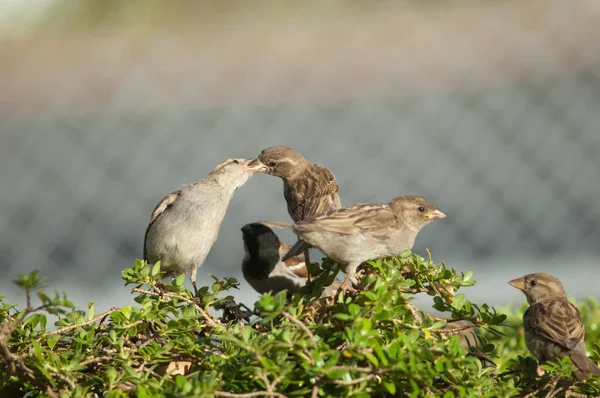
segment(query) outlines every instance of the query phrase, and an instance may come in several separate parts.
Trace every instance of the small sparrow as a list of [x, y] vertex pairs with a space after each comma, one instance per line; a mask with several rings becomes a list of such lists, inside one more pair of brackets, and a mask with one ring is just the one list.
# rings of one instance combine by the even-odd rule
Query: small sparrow
[[280, 227], [291, 227], [296, 234], [310, 245], [318, 248], [333, 260], [346, 265], [346, 276], [355, 286], [358, 282], [356, 276], [356, 269], [362, 263], [369, 260], [399, 255], [413, 247], [417, 235], [423, 227], [436, 219], [447, 217], [424, 197], [410, 195], [397, 197], [387, 204], [358, 204], [350, 207], [334, 210], [320, 216], [299, 221], [292, 225], [283, 223], [266, 223], [270, 225]]
[[[275, 146], [264, 149], [255, 161], [265, 166], [265, 173], [282, 178], [284, 185], [284, 196], [287, 203], [288, 212], [294, 222], [310, 218], [341, 207], [341, 203], [338, 193], [338, 185], [334, 176], [327, 168], [314, 164], [288, 146]], [[306, 259], [310, 263], [308, 245], [300, 238], [283, 258], [285, 260], [303, 252]]]
[[[299, 292], [302, 287], [306, 285], [308, 273], [306, 266], [304, 255], [300, 254], [283, 261], [281, 257], [288, 252], [291, 246], [281, 242], [271, 228], [261, 223], [245, 224], [242, 229], [245, 254], [242, 264], [243, 275], [247, 282], [260, 294], [270, 291], [277, 293], [284, 290], [288, 290], [288, 295]], [[333, 296], [341, 284], [335, 281], [324, 290], [321, 297]]]
[[167, 271], [167, 275], [176, 276], [189, 270], [192, 283], [196, 292], [196, 270], [204, 261], [217, 238], [221, 223], [234, 192], [246, 182], [261, 166], [250, 166], [251, 160], [239, 159], [229, 159], [222, 162], [205, 178], [184, 186], [178, 190], [169, 194], [155, 207], [145, 233], [143, 253], [143, 259], [152, 264], [160, 260], [162, 269]]
[[586, 356], [585, 331], [579, 310], [567, 300], [566, 294], [562, 284], [558, 279], [546, 273], [534, 273], [509, 281], [510, 285], [522, 291], [525, 295], [530, 305], [523, 317], [526, 345], [530, 352], [541, 362], [558, 359], [568, 356], [578, 369], [575, 374], [578, 380], [584, 380], [588, 378], [590, 373], [600, 376], [600, 368]]

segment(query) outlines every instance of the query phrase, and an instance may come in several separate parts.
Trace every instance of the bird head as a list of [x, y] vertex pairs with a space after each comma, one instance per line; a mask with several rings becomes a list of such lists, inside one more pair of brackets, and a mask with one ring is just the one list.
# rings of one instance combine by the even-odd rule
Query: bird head
[[522, 291], [525, 295], [530, 305], [539, 302], [566, 297], [563, 285], [558, 279], [547, 273], [533, 273], [507, 282], [512, 286]]
[[280, 259], [279, 247], [280, 243], [279, 239], [272, 229], [261, 223], [256, 222], [244, 225], [241, 229], [243, 234], [243, 239], [246, 256], [256, 262], [256, 264], [260, 263], [264, 266], [269, 268], [269, 272]]
[[264, 149], [257, 158], [250, 165], [252, 166], [258, 167], [262, 166], [259, 171], [264, 172], [268, 174], [286, 179], [291, 178], [304, 169], [310, 162], [300, 154], [287, 146], [275, 146]]
[[252, 165], [252, 159], [231, 158], [219, 163], [208, 176], [207, 178], [212, 180], [221, 185], [231, 187], [234, 191], [246, 183], [249, 178], [256, 172], [259, 171], [260, 167], [256, 165]]
[[443, 213], [427, 199], [421, 196], [411, 195], [397, 197], [391, 201], [389, 205], [397, 216], [403, 219], [406, 224], [413, 230], [418, 232], [426, 225], [437, 219], [441, 219], [447, 216]]

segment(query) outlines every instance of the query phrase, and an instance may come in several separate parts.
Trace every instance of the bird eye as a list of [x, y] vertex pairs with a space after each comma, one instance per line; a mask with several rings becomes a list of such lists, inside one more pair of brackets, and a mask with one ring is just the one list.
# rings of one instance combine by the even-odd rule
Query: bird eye
[[238, 164], [240, 164], [240, 161], [237, 159], [233, 159], [233, 163]]
[[531, 280], [529, 284], [530, 284], [531, 287], [535, 286], [536, 284], [537, 286], [537, 281], [535, 280]]
[[423, 206], [419, 206], [418, 209], [419, 212], [423, 212], [425, 211], [425, 207]]
[[268, 166], [272, 168], [276, 166], [278, 164], [274, 161], [270, 161], [268, 164]]

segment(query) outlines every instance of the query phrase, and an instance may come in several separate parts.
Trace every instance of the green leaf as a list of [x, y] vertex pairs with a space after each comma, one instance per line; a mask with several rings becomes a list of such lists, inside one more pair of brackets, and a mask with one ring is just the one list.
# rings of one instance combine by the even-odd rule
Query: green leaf
[[88, 320], [89, 320], [93, 319], [95, 314], [95, 310], [94, 303], [92, 302], [88, 302]]
[[396, 394], [396, 385], [392, 382], [385, 381], [384, 384], [385, 387], [388, 392], [393, 395]]
[[156, 262], [152, 269], [151, 274], [151, 276], [156, 277], [154, 276], [158, 275], [161, 269], [161, 262], [159, 261], [157, 262]]
[[132, 312], [131, 307], [122, 307], [121, 310], [121, 312], [126, 319], [130, 319], [131, 317]]
[[182, 274], [177, 277], [178, 278], [173, 279], [172, 284], [173, 286], [178, 287], [183, 287], [184, 285], [185, 278], [185, 274]]
[[434, 329], [438, 329], [443, 327], [448, 323], [444, 321], [439, 321], [437, 322], [436, 322], [429, 327], [429, 329], [434, 330]]
[[53, 335], [48, 338], [47, 343], [48, 347], [52, 350], [56, 345], [56, 344], [60, 339], [61, 336], [57, 334], [58, 335]]

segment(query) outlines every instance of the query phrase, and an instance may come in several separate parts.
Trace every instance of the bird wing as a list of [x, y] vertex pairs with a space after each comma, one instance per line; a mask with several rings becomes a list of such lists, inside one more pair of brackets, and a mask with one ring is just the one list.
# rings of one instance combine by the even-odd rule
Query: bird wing
[[[300, 277], [304, 278], [308, 277], [308, 271], [306, 267], [305, 257], [303, 253], [296, 255], [289, 258], [282, 262], [293, 272], [293, 273]], [[291, 250], [292, 246], [283, 242], [280, 242], [280, 249], [279, 247], [280, 258], [282, 258]]]
[[308, 231], [315, 230], [340, 233], [340, 234], [353, 235], [360, 233], [373, 236], [385, 236], [395, 228], [398, 220], [391, 209], [386, 205], [358, 204], [350, 207], [334, 210], [315, 218], [297, 222], [294, 228], [300, 231]]
[[284, 189], [284, 194], [288, 207], [288, 212], [294, 221], [297, 221], [313, 217], [341, 207], [341, 203], [338, 193], [338, 184], [333, 174], [327, 168], [317, 165], [295, 181], [288, 181]]
[[524, 318], [530, 330], [534, 331], [541, 336], [569, 350], [573, 349], [585, 339], [585, 331], [579, 310], [572, 304], [565, 299], [548, 301], [535, 304], [529, 307]]
[[149, 223], [145, 232], [144, 239], [143, 256], [144, 260], [147, 260], [147, 238], [148, 232], [151, 227], [156, 220], [180, 197], [182, 191], [178, 190], [169, 194], [159, 202], [153, 211], [150, 219]]

